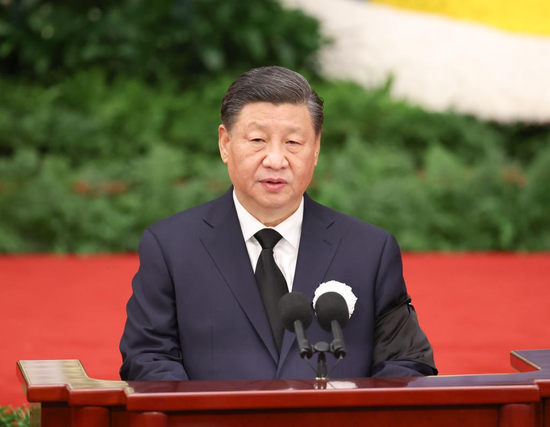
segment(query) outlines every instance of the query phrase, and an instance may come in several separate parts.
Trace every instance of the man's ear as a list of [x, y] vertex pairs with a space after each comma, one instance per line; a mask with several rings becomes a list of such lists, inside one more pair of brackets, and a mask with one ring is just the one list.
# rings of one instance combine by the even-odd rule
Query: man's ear
[[221, 125], [220, 125], [218, 129], [219, 143], [219, 149], [221, 158], [224, 163], [227, 163], [228, 159], [228, 153], [230, 140], [230, 136], [229, 133], [223, 124]]
[[316, 138], [316, 142], [315, 161], [315, 166], [317, 166], [319, 154], [320, 154], [321, 142], [321, 132], [319, 132], [319, 134]]

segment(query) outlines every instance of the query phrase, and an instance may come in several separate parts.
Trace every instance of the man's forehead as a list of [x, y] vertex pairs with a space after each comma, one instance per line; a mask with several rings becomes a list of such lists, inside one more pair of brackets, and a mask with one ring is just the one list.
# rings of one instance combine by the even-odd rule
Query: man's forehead
[[[246, 123], [245, 127], [249, 129], [257, 129], [266, 131], [271, 129], [272, 125], [268, 122], [256, 121], [252, 121]], [[290, 124], [288, 124], [284, 126], [285, 130], [291, 132], [298, 132], [303, 131], [303, 127], [298, 125]], [[282, 124], [285, 122], [281, 121], [277, 121]]]
[[241, 124], [246, 129], [257, 129], [266, 131], [271, 129], [275, 125], [279, 127], [284, 127], [285, 130], [291, 132], [306, 132], [309, 130], [314, 130], [311, 116], [306, 104], [299, 104], [283, 103], [279, 104], [260, 102], [258, 103], [250, 103], [244, 105], [237, 118], [236, 122]]

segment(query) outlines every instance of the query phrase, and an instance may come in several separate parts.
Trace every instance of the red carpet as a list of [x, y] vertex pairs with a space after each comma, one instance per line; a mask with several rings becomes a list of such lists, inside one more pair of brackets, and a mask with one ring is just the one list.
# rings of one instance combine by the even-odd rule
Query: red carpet
[[[433, 344], [437, 364], [442, 374], [485, 373], [513, 372], [509, 366], [510, 350], [550, 348], [550, 313], [549, 306], [550, 286], [550, 254], [405, 254], [404, 259], [406, 280], [422, 326]], [[16, 361], [22, 359], [80, 359], [91, 377], [117, 380], [120, 361], [118, 344], [125, 319], [125, 305], [130, 293], [130, 281], [138, 266], [138, 258], [134, 255], [86, 257], [27, 256], [23, 257], [0, 257], [0, 281], [2, 300], [0, 316], [3, 326], [0, 344], [0, 405], [21, 405], [26, 402], [15, 374]]]

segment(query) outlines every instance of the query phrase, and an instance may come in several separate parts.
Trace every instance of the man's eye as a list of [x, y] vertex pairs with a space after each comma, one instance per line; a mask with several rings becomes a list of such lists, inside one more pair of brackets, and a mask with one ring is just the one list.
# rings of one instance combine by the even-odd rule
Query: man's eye
[[260, 143], [264, 141], [264, 140], [260, 138], [254, 138], [250, 140], [253, 142], [258, 143]]
[[286, 144], [293, 145], [300, 145], [300, 143], [296, 141], [290, 140], [286, 142], [288, 143]]

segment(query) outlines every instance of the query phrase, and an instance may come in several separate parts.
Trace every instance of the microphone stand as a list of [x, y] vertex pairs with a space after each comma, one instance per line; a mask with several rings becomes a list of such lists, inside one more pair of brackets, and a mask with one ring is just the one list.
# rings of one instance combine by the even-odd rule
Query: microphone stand
[[326, 380], [328, 375], [326, 358], [325, 353], [330, 351], [330, 347], [328, 343], [324, 342], [317, 342], [313, 347], [314, 353], [318, 353], [318, 357], [316, 371], [316, 380]]
[[340, 342], [344, 343], [343, 342], [343, 337], [337, 337], [339, 338], [329, 345], [328, 343], [322, 341], [317, 343], [313, 346], [313, 354], [318, 353], [318, 356], [316, 370], [316, 380], [326, 380], [328, 377], [328, 371], [326, 359], [326, 353], [332, 353], [337, 359], [341, 359], [345, 357], [345, 351], [342, 352]]

